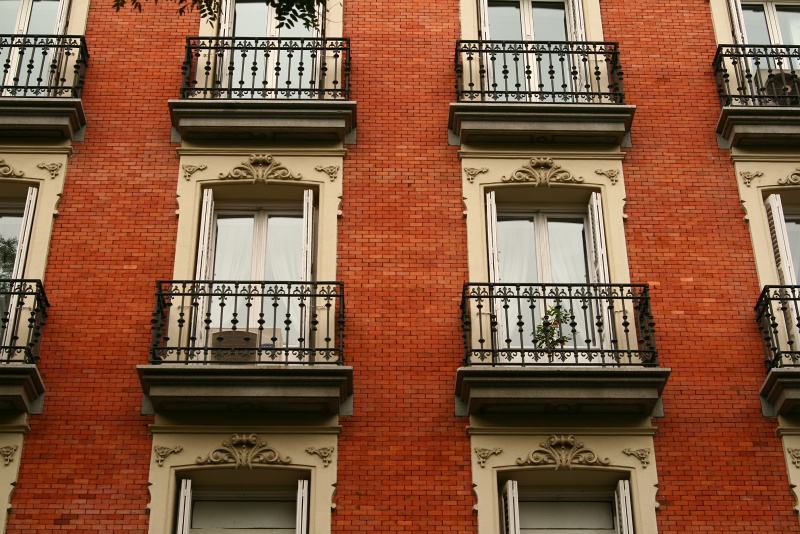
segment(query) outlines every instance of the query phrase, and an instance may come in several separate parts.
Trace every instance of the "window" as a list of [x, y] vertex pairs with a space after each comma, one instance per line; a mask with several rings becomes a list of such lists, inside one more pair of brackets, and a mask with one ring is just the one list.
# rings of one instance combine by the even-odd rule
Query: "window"
[[539, 41], [585, 41], [583, 25], [583, 9], [579, 0], [557, 1], [518, 0], [484, 0], [480, 7], [482, 40]]
[[[204, 191], [197, 251], [196, 280], [211, 281], [210, 298], [204, 298], [199, 307], [208, 309], [197, 322], [199, 336], [212, 346], [249, 346], [262, 349], [308, 346], [312, 304], [305, 296], [313, 293], [307, 283], [312, 281], [312, 257], [314, 205], [314, 192], [310, 189], [274, 185], [263, 200], [232, 199], [231, 195], [241, 195], [241, 188], [216, 188], [216, 194], [224, 199], [215, 203], [215, 189], [209, 188]], [[224, 351], [216, 355], [222, 360], [235, 356]], [[255, 351], [239, 354], [246, 359], [255, 357]]]
[[746, 39], [749, 44], [800, 45], [800, 3], [757, 2], [759, 3], [743, 2], [741, 8]]
[[19, 279], [25, 276], [25, 264], [34, 216], [37, 194], [37, 187], [30, 187], [19, 184], [3, 184], [2, 190], [3, 196], [0, 202], [0, 279]]
[[618, 480], [613, 490], [593, 486], [548, 488], [520, 486], [516, 480], [508, 480], [503, 484], [500, 497], [501, 509], [501, 534], [570, 534], [576, 532], [591, 534], [634, 534], [633, 526], [630, 487], [628, 480]]
[[187, 477], [181, 481], [176, 520], [176, 534], [233, 534], [241, 532], [268, 532], [272, 534], [307, 534], [309, 521], [309, 480], [302, 478], [293, 483], [294, 473], [284, 473], [272, 472], [270, 477], [271, 481], [261, 480], [262, 484], [245, 485], [241, 483], [230, 486], [217, 483], [208, 483], [206, 473], [196, 474], [197, 481]]
[[778, 280], [781, 285], [797, 285], [797, 280], [795, 272], [795, 265], [800, 265], [800, 209], [792, 207], [785, 209], [780, 194], [770, 194], [766, 198], [764, 203], [767, 215], [767, 220], [769, 225], [770, 237], [778, 276]]
[[69, 5], [69, 0], [0, 0], [0, 34], [50, 35], [63, 33], [67, 20]]

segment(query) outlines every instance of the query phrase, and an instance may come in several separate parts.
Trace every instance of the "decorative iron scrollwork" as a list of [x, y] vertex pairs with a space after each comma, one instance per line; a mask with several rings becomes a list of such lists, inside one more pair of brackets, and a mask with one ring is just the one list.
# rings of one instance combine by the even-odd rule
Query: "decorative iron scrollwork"
[[222, 446], [210, 452], [205, 458], [199, 456], [196, 460], [198, 464], [220, 464], [233, 463], [237, 469], [242, 466], [252, 469], [252, 464], [287, 464], [291, 462], [291, 457], [283, 457], [273, 448], [264, 441], [259, 441], [257, 434], [234, 434], [230, 441], [223, 441]]
[[570, 172], [564, 169], [559, 165], [555, 164], [553, 158], [532, 158], [529, 163], [516, 170], [508, 177], [502, 175], [501, 180], [505, 182], [532, 182], [534, 186], [545, 185], [549, 186], [552, 182], [571, 183], [581, 183], [585, 180], [581, 177], [576, 177]]
[[484, 468], [486, 462], [491, 455], [498, 455], [503, 452], [503, 448], [496, 448], [492, 449], [486, 448], [475, 448], [475, 452], [478, 459], [477, 460], [480, 466]]
[[572, 464], [591, 465], [609, 465], [610, 459], [600, 459], [594, 451], [584, 449], [584, 443], [576, 441], [575, 435], [551, 435], [547, 442], [540, 443], [541, 449], [537, 449], [531, 452], [524, 458], [517, 458], [517, 465], [554, 465], [556, 470], [562, 467], [571, 468]]
[[259, 182], [266, 184], [271, 180], [301, 180], [301, 174], [295, 175], [287, 168], [281, 164], [270, 155], [264, 154], [261, 155], [253, 154], [245, 161], [235, 167], [227, 173], [220, 173], [219, 178], [224, 180], [229, 179], [237, 180], [242, 179], [250, 179], [255, 183]]

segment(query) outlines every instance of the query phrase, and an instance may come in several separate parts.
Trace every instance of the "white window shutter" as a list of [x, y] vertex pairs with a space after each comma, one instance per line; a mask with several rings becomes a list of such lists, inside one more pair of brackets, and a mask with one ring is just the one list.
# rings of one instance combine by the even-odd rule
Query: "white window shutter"
[[489, 283], [499, 283], [499, 258], [497, 246], [497, 211], [495, 197], [495, 192], [490, 192], [486, 194], [486, 213], [487, 235], [488, 264], [489, 272]]
[[38, 190], [34, 187], [29, 187], [24, 208], [20, 233], [17, 244], [17, 249], [12, 274], [13, 279], [25, 278], [25, 267], [34, 218], [36, 202]]
[[519, 504], [518, 487], [517, 482], [513, 480], [508, 480], [503, 487], [501, 497], [501, 512], [502, 516], [501, 520], [502, 534], [520, 534], [519, 519]]
[[741, 8], [741, 4], [740, 0], [727, 0], [729, 17], [733, 37], [735, 44], [746, 44], [746, 37], [743, 14]]
[[211, 188], [204, 190], [200, 216], [200, 225], [198, 239], [196, 269], [195, 280], [210, 280], [213, 275], [213, 257], [215, 228], [214, 221], [214, 205], [213, 192]]
[[297, 503], [296, 530], [296, 534], [308, 534], [309, 523], [308, 519], [309, 515], [309, 481], [305, 480], [298, 480]]
[[479, 39], [486, 41], [490, 39], [489, 27], [488, 4], [487, 0], [476, 0], [477, 5], [479, 32]]
[[791, 255], [783, 210], [780, 195], [776, 194], [770, 194], [765, 201], [766, 212], [769, 225], [771, 242], [780, 285], [797, 285], [794, 268], [792, 264]]
[[71, 0], [60, 0], [59, 11], [54, 30], [54, 34], [60, 35], [66, 33], [67, 26], [69, 21], [69, 13], [71, 4]]
[[187, 479], [181, 480], [181, 488], [178, 501], [177, 523], [176, 534], [189, 534], [191, 525], [191, 513], [192, 499], [191, 480]]
[[601, 194], [594, 191], [591, 195], [588, 208], [589, 218], [589, 226], [591, 253], [591, 257], [590, 274], [592, 283], [601, 284], [606, 284], [610, 283], [608, 267], [608, 262], [602, 205]]
[[220, 10], [218, 18], [219, 25], [218, 28], [218, 36], [223, 37], [227, 37], [231, 36], [233, 32], [234, 16], [233, 17], [234, 9], [233, 0], [220, 0]]
[[634, 534], [631, 502], [630, 489], [630, 483], [626, 480], [619, 480], [617, 486], [615, 493], [615, 501], [616, 515], [615, 526], [616, 534]]
[[309, 283], [312, 279], [313, 237], [313, 191], [309, 189], [304, 190], [303, 209], [303, 235], [302, 262], [302, 273], [303, 277], [302, 281]]
[[570, 41], [578, 42], [586, 40], [582, 0], [569, 0], [566, 2], [567, 6], [568, 28]]

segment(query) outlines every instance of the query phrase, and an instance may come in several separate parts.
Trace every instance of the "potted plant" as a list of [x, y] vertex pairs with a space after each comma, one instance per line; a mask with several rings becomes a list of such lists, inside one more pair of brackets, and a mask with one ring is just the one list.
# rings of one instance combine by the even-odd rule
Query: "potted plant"
[[547, 307], [541, 323], [536, 327], [534, 335], [534, 341], [536, 348], [550, 351], [554, 349], [563, 347], [564, 344], [572, 340], [571, 336], [564, 333], [564, 328], [571, 330], [569, 324], [571, 319], [568, 311], [559, 305]]

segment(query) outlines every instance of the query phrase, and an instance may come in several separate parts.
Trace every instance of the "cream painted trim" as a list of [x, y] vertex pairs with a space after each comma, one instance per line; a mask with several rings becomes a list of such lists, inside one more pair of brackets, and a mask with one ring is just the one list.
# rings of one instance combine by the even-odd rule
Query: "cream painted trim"
[[[261, 146], [259, 147], [212, 148], [198, 147], [178, 147], [175, 152], [180, 156], [227, 156], [246, 157], [251, 154], [264, 152], [265, 148]], [[294, 148], [279, 147], [267, 149], [269, 153], [277, 157], [294, 156], [321, 157], [338, 157], [342, 158], [346, 155], [347, 150], [339, 147], [325, 148], [316, 147], [302, 148]]]
[[11, 154], [63, 154], [69, 156], [71, 156], [74, 152], [72, 147], [67, 145], [61, 146], [24, 146], [4, 145], [0, 145], [0, 154], [10, 155]]
[[[586, 41], [603, 41], [603, 36], [600, 4], [599, 0], [582, 0], [584, 20], [585, 37]], [[461, 39], [470, 40], [478, 40], [479, 30], [478, 0], [460, 0], [461, 24], [462, 32]]]
[[789, 162], [800, 166], [800, 157], [796, 154], [780, 154], [762, 153], [758, 154], [743, 152], [739, 149], [733, 148], [731, 156], [731, 161], [735, 163], [756, 162]]
[[[326, 7], [324, 15], [325, 19], [324, 23], [325, 33], [324, 37], [338, 37], [342, 36], [343, 24], [343, 0], [327, 0]], [[214, 37], [218, 35], [219, 18], [212, 23], [201, 20], [198, 36], [202, 37]]]
[[[262, 147], [255, 152], [233, 155], [220, 155], [195, 152], [190, 155], [181, 155], [177, 176], [178, 212], [179, 216], [174, 269], [174, 279], [189, 280], [193, 278], [199, 227], [202, 192], [204, 187], [241, 183], [238, 187], [267, 188], [280, 183], [316, 188], [317, 192], [317, 220], [315, 242], [315, 280], [334, 281], [336, 277], [337, 227], [343, 179], [330, 180], [330, 176], [325, 172], [316, 170], [316, 166], [343, 166], [343, 156], [320, 156], [311, 158], [306, 155], [279, 155], [280, 151]], [[259, 183], [248, 185], [246, 180], [224, 180], [220, 178], [248, 159], [249, 154], [269, 154], [301, 180], [272, 181], [268, 184]], [[186, 164], [205, 168], [191, 174], [187, 180], [182, 169]]]
[[[730, 19], [726, 0], [709, 0], [709, 5], [717, 43], [720, 44], [734, 44], [735, 41], [731, 27]], [[708, 60], [711, 61], [713, 57]]]
[[[635, 529], [636, 534], [657, 534], [656, 509], [658, 505], [656, 498], [658, 487], [656, 459], [654, 454], [650, 454], [646, 468], [635, 456], [623, 453], [625, 449], [654, 449], [652, 437], [634, 434], [615, 436], [589, 435], [574, 427], [570, 433], [565, 431], [564, 435], [574, 435], [577, 441], [584, 444], [584, 450], [591, 450], [603, 461], [608, 460], [608, 466], [585, 466], [573, 464], [572, 469], [555, 470], [553, 465], [545, 466], [519, 466], [517, 458], [525, 458], [554, 434], [540, 431], [529, 435], [481, 435], [472, 435], [471, 440], [471, 462], [474, 490], [477, 500], [475, 508], [478, 518], [478, 534], [500, 534], [500, 508], [498, 476], [509, 471], [525, 471], [530, 470], [550, 472], [554, 480], [560, 473], [578, 470], [616, 472], [623, 478], [629, 478]], [[475, 453], [475, 449], [503, 449], [500, 453], [492, 454], [483, 458]], [[482, 460], [486, 467], [481, 467]]]
[[[601, 165], [594, 159], [574, 158], [570, 156], [554, 157], [555, 162], [574, 176], [583, 178], [583, 182], [551, 185], [550, 189], [560, 188], [568, 194], [571, 189], [588, 189], [600, 192], [602, 198], [610, 281], [614, 284], [630, 283], [624, 225], [625, 187], [621, 161], [610, 159]], [[502, 178], [510, 176], [515, 170], [528, 163], [533, 155], [518, 158], [492, 159], [465, 153], [462, 156], [462, 176], [464, 211], [466, 217], [468, 241], [469, 282], [481, 282], [488, 281], [486, 226], [484, 203], [485, 194], [488, 189], [500, 190], [507, 187], [526, 187], [517, 183], [504, 182]], [[487, 168], [487, 172], [475, 175], [473, 181], [468, 181], [466, 168]], [[606, 170], [617, 170], [615, 183], [606, 176], [596, 172], [599, 166]], [[538, 188], [549, 189], [545, 184]]]
[[[69, 19], [64, 35], [85, 35], [86, 24], [90, 5], [90, 0], [71, 0]], [[61, 0], [65, 2], [69, 0]]]
[[786, 466], [789, 485], [795, 499], [794, 508], [795, 512], [800, 513], [800, 468], [795, 465], [789, 449], [800, 449], [800, 421], [795, 419], [781, 416], [779, 419], [779, 426], [777, 432], [781, 439]]
[[[149, 477], [151, 501], [148, 506], [150, 513], [149, 534], [173, 534], [177, 500], [177, 476], [183, 471], [190, 470], [221, 469], [234, 471], [234, 464], [208, 465], [198, 463], [198, 459], [205, 459], [210, 452], [221, 447], [223, 441], [230, 441], [232, 433], [216, 428], [206, 428], [206, 432], [188, 433], [158, 433], [154, 435]], [[333, 500], [337, 479], [338, 446], [337, 437], [333, 434], [324, 436], [300, 431], [293, 433], [274, 433], [262, 428], [263, 432], [256, 432], [251, 428], [244, 426], [233, 432], [240, 435], [256, 433], [260, 442], [265, 442], [284, 458], [289, 458], [291, 462], [277, 466], [253, 465], [252, 470], [269, 469], [301, 470], [309, 473], [311, 482], [309, 531], [318, 534], [328, 534], [331, 530], [331, 512], [335, 506]], [[334, 447], [334, 452], [329, 458], [327, 467], [322, 456], [305, 451], [309, 448]], [[156, 454], [155, 447], [165, 447], [180, 450], [162, 457]], [[240, 466], [242, 472], [251, 471]], [[163, 464], [158, 464], [160, 457]]]
[[[63, 188], [67, 169], [68, 149], [63, 148], [59, 151], [40, 151], [16, 150], [5, 152], [0, 149], [0, 160], [9, 165], [22, 176], [0, 178], [0, 182], [11, 184], [22, 184], [38, 187], [38, 192], [35, 213], [24, 272], [24, 278], [44, 279], [54, 218], [58, 214], [57, 207]], [[44, 168], [39, 168], [39, 164], [56, 164], [61, 166], [57, 172], [52, 173]]]
[[[741, 202], [744, 211], [743, 216], [749, 224], [751, 237], [760, 285], [778, 285], [779, 281], [772, 248], [766, 211], [764, 207], [764, 200], [769, 193], [792, 193], [800, 196], [800, 187], [791, 185], [781, 185], [780, 183], [800, 166], [800, 157], [795, 156], [793, 160], [789, 158], [776, 158], [771, 161], [761, 160], [735, 161], [734, 170]], [[745, 176], [752, 177], [747, 180]]]
[[[491, 427], [467, 426], [467, 434], [473, 436], [499, 436], [516, 435], [537, 436], [543, 434], [558, 434], [558, 435], [575, 433], [575, 427], [543, 427], [531, 428], [509, 427]], [[580, 434], [584, 436], [653, 436], [657, 433], [657, 429], [653, 427], [645, 427], [641, 428], [629, 427], [612, 427], [588, 428], [580, 427]]]
[[[342, 427], [338, 425], [330, 426], [268, 426], [264, 425], [258, 426], [248, 426], [247, 427], [251, 433], [262, 434], [308, 434], [331, 435], [338, 436], [342, 432]], [[152, 434], [194, 434], [208, 432], [208, 425], [161, 425], [156, 424], [148, 426]], [[241, 432], [242, 425], [237, 426], [214, 426], [215, 432], [224, 433], [234, 433]]]
[[458, 151], [458, 155], [462, 160], [466, 158], [495, 159], [503, 159], [516, 158], [529, 159], [533, 157], [551, 157], [555, 159], [590, 160], [600, 160], [621, 161], [625, 159], [626, 154], [617, 150], [606, 152], [584, 152], [565, 150], [557, 150], [537, 151], [533, 150], [505, 151], [488, 151], [477, 149], [466, 148]]

